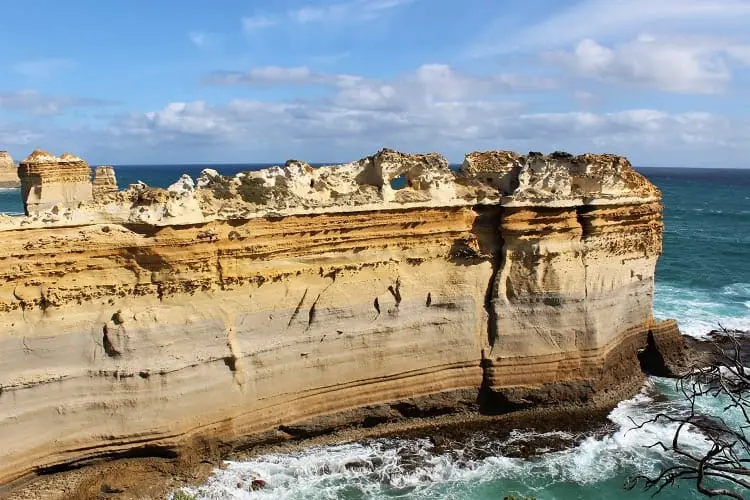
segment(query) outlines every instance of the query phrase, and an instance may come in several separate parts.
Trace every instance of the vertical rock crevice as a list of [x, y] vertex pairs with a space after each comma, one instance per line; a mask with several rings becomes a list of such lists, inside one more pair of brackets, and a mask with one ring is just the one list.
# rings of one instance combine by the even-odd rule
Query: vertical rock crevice
[[479, 248], [479, 254], [491, 263], [491, 272], [484, 295], [483, 305], [487, 319], [487, 343], [493, 350], [498, 334], [498, 322], [496, 306], [496, 299], [498, 286], [497, 281], [504, 264], [504, 250], [505, 242], [502, 234], [501, 223], [504, 210], [500, 207], [474, 207], [478, 214], [471, 232], [476, 235]]

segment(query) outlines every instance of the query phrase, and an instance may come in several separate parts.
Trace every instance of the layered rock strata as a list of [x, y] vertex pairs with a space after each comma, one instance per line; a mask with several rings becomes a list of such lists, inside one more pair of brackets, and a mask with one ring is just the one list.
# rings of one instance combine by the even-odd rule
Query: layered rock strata
[[47, 212], [0, 221], [4, 244], [0, 252], [0, 440], [0, 484], [36, 471], [137, 450], [162, 453], [197, 435], [231, 443], [253, 435], [275, 440], [326, 432], [348, 425], [370, 425], [414, 416], [463, 412], [499, 412], [527, 406], [594, 402], [608, 391], [633, 390], [642, 380], [637, 355], [653, 339], [679, 335], [674, 322], [656, 323], [651, 316], [654, 267], [662, 246], [660, 192], [619, 156], [519, 155], [506, 152], [471, 153], [457, 176], [440, 155], [407, 155], [387, 150], [350, 164], [316, 168], [295, 160], [279, 167], [227, 177], [206, 169], [197, 181], [185, 176], [167, 189], [153, 189], [141, 184], [58, 213]]
[[82, 202], [86, 202], [92, 200], [92, 190], [89, 165], [79, 157], [66, 153], [58, 157], [41, 150], [36, 150], [19, 164], [18, 173], [21, 183], [23, 205], [27, 215], [57, 207], [57, 210], [76, 207]]
[[12, 158], [8, 152], [0, 150], [0, 188], [15, 188], [20, 187], [20, 181], [18, 175], [17, 168]]
[[95, 200], [99, 202], [106, 202], [109, 196], [118, 192], [118, 187], [114, 168], [111, 166], [98, 166], [94, 169], [94, 173], [92, 185], [92, 195]]

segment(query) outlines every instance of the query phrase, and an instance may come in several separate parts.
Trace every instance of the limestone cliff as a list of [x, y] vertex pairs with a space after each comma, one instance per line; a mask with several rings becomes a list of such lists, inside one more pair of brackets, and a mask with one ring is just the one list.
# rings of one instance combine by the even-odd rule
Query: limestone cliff
[[16, 188], [20, 186], [20, 182], [18, 177], [17, 168], [14, 161], [8, 152], [0, 150], [0, 188]]
[[[471, 153], [457, 175], [440, 154], [408, 155], [387, 150], [350, 164], [313, 168], [303, 162], [225, 177], [206, 169], [196, 182], [186, 175], [166, 190], [138, 184], [120, 192], [79, 200], [62, 186], [57, 192], [69, 205], [0, 221], [4, 245], [0, 251], [0, 459], [0, 483], [61, 464], [78, 463], [139, 448], [172, 449], [191, 436], [217, 437], [229, 443], [254, 434], [276, 439], [404, 418], [464, 411], [498, 412], [531, 405], [593, 402], [607, 391], [632, 390], [641, 380], [636, 351], [647, 346], [647, 336], [677, 335], [674, 322], [654, 323], [651, 311], [655, 262], [661, 250], [661, 194], [623, 158], [609, 155], [521, 155], [505, 152]], [[67, 180], [86, 198], [84, 161], [35, 154], [22, 165], [23, 178]], [[37, 206], [59, 203], [44, 192], [35, 198]], [[401, 178], [402, 189], [390, 185]]]

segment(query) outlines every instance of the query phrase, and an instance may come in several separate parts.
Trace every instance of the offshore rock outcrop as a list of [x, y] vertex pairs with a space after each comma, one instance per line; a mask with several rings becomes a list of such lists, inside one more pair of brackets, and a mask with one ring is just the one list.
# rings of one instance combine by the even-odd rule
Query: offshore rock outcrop
[[113, 166], [97, 166], [94, 171], [94, 175], [92, 185], [92, 197], [98, 202], [106, 202], [109, 198], [109, 196], [118, 192], [118, 187], [115, 172]]
[[20, 187], [20, 181], [15, 163], [10, 155], [7, 151], [0, 150], [0, 188], [15, 188]]
[[92, 190], [89, 165], [77, 156], [67, 153], [57, 157], [42, 150], [35, 150], [25, 159], [19, 163], [18, 174], [21, 180], [22, 196], [25, 211], [27, 215], [53, 208], [57, 211], [66, 208], [75, 208], [82, 202], [90, 201], [92, 197]]
[[[386, 150], [350, 164], [314, 168], [303, 162], [225, 177], [209, 168], [196, 181], [185, 175], [166, 190], [140, 184], [88, 200], [44, 198], [46, 203], [69, 205], [0, 221], [4, 244], [0, 255], [0, 437], [0, 483], [63, 464], [78, 463], [140, 449], [176, 450], [191, 437], [213, 437], [232, 444], [256, 436], [278, 440], [327, 432], [349, 425], [370, 425], [414, 416], [464, 412], [496, 413], [534, 405], [589, 404], [636, 389], [642, 379], [637, 353], [653, 338], [677, 337], [676, 323], [652, 320], [654, 266], [661, 250], [661, 194], [623, 158], [609, 155], [519, 155], [507, 152], [471, 153], [457, 175], [439, 154], [409, 155]], [[40, 179], [60, 171], [59, 161], [35, 162]], [[70, 182], [85, 185], [82, 166]]]

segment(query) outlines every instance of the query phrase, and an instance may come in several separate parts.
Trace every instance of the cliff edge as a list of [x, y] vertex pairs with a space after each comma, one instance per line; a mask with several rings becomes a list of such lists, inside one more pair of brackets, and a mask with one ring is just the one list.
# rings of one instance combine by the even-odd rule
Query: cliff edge
[[78, 157], [34, 153], [20, 165], [27, 216], [0, 219], [0, 294], [0, 484], [36, 472], [125, 453], [176, 452], [193, 437], [248, 444], [252, 439], [281, 440], [427, 415], [497, 413], [535, 406], [594, 404], [637, 390], [643, 379], [637, 353], [658, 341], [680, 337], [675, 322], [655, 322], [652, 315], [655, 266], [663, 244], [660, 192], [622, 157], [610, 155], [519, 154], [503, 151], [470, 153], [457, 174], [440, 154], [414, 155], [387, 150], [348, 164], [315, 168], [295, 159], [282, 166], [225, 177], [207, 168], [197, 180], [185, 175], [166, 190], [137, 183], [117, 192], [114, 172], [98, 169], [92, 191], [88, 165]]

